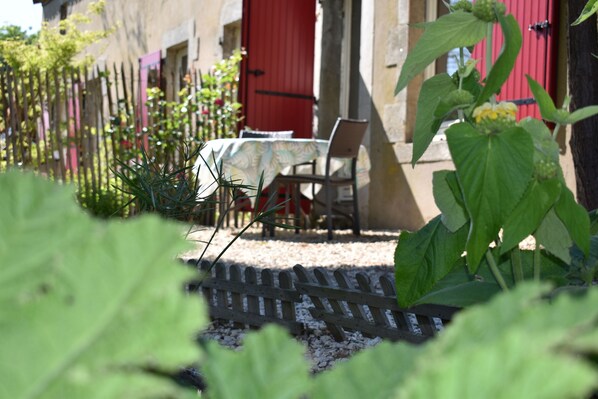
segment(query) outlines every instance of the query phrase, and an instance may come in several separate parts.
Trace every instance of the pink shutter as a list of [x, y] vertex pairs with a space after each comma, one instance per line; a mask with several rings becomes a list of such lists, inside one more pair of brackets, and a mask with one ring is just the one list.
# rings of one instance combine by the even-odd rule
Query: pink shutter
[[[139, 58], [140, 80], [139, 90], [140, 88], [138, 110], [140, 117], [140, 124], [138, 127], [138, 132], [141, 132], [143, 128], [148, 126], [148, 110], [146, 104], [148, 98], [146, 89], [160, 86], [161, 72], [161, 51], [159, 50], [145, 55]], [[146, 137], [144, 134], [143, 143], [144, 147], [147, 148], [148, 142]]]

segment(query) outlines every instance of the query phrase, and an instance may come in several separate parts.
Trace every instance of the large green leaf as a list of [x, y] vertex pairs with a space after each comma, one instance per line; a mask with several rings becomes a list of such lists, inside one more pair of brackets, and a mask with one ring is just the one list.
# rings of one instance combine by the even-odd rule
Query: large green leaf
[[[464, 399], [485, 397], [502, 398], [524, 397], [529, 398], [584, 398], [590, 395], [598, 379], [598, 369], [587, 362], [579, 354], [579, 349], [588, 353], [596, 346], [585, 344], [596, 329], [598, 318], [598, 310], [595, 305], [598, 300], [598, 288], [590, 289], [586, 296], [577, 299], [562, 294], [552, 303], [539, 299], [550, 291], [547, 287], [534, 284], [523, 284], [510, 293], [498, 295], [484, 306], [473, 307], [457, 315], [445, 332], [427, 346], [423, 354], [418, 357], [414, 371], [410, 374], [396, 397]], [[585, 337], [572, 345], [570, 340], [576, 336]], [[546, 379], [547, 374], [558, 378]]]
[[[543, 218], [557, 201], [561, 193], [564, 183], [560, 177], [545, 180], [532, 179], [522, 199], [517, 205], [513, 212], [504, 225], [503, 243], [501, 249], [501, 253], [505, 253], [514, 247], [527, 236], [534, 233], [539, 226]], [[548, 159], [556, 163], [559, 163], [559, 146], [552, 138], [550, 131], [542, 121], [527, 117], [518, 124], [531, 135], [534, 145], [534, 163]]]
[[423, 296], [415, 302], [416, 305], [423, 304], [435, 304], [459, 307], [467, 307], [479, 303], [485, 302], [500, 291], [500, 287], [491, 278], [485, 281], [477, 276], [473, 276], [469, 274], [463, 261], [463, 265], [458, 266], [430, 289], [429, 293]]
[[499, 14], [498, 17], [504, 37], [504, 42], [500, 53], [495, 63], [492, 67], [487, 76], [485, 85], [477, 101], [477, 106], [483, 103], [491, 96], [499, 91], [510, 75], [522, 45], [522, 35], [518, 23], [511, 14], [504, 16]]
[[207, 348], [207, 355], [203, 370], [205, 374], [209, 397], [215, 399], [259, 399], [272, 398], [289, 399], [302, 397], [302, 393], [308, 392], [310, 383], [308, 365], [303, 353], [305, 349], [295, 340], [291, 339], [282, 327], [274, 325], [268, 325], [260, 331], [247, 334], [241, 351], [235, 351], [220, 346], [214, 342], [210, 342]]
[[[146, 217], [130, 222], [103, 222], [94, 220], [79, 210], [73, 199], [65, 197], [65, 188], [19, 173], [0, 174], [0, 186], [16, 189], [0, 191], [0, 202], [7, 208], [21, 213], [10, 218], [2, 214], [3, 242], [0, 259], [11, 259], [10, 265], [2, 261], [0, 279], [13, 285], [3, 296], [0, 318], [0, 398], [135, 398], [153, 396], [182, 396], [190, 392], [141, 370], [147, 367], [168, 372], [200, 359], [193, 337], [206, 320], [198, 299], [184, 295], [182, 284], [191, 272], [175, 261], [174, 255], [187, 248], [179, 226], [153, 217]], [[31, 203], [48, 212], [40, 216]], [[46, 256], [40, 259], [38, 248]], [[28, 246], [23, 242], [27, 231]]]
[[405, 377], [412, 371], [412, 366], [421, 352], [421, 346], [407, 345], [403, 343], [394, 344], [389, 342], [382, 342], [374, 348], [361, 352], [350, 359], [335, 366], [333, 370], [317, 375], [314, 381], [312, 393], [308, 398], [315, 399], [389, 399], [394, 397], [394, 393], [403, 382]]
[[472, 46], [479, 42], [485, 37], [487, 29], [488, 23], [480, 20], [471, 14], [462, 11], [459, 11], [442, 16], [437, 20], [426, 25], [425, 30], [420, 39], [413, 48], [409, 52], [401, 71], [395, 90], [395, 95], [407, 86], [408, 82], [421, 72], [431, 63], [437, 58], [455, 48]]
[[540, 225], [544, 217], [553, 206], [561, 194], [562, 184], [559, 178], [553, 178], [548, 180], [539, 181], [535, 179], [531, 182], [522, 199], [517, 205], [504, 225], [503, 236], [503, 241], [501, 247], [501, 253], [505, 253], [515, 247], [524, 239], [535, 232]]
[[[74, 188], [51, 184], [42, 185], [39, 181], [17, 171], [2, 175], [0, 217], [0, 257], [1, 261], [0, 278], [0, 308], [5, 309], [12, 304], [5, 302], [15, 297], [25, 284], [36, 287], [45, 277], [44, 270], [56, 260], [57, 248], [77, 247], [79, 241], [91, 227], [92, 219], [83, 217], [81, 209], [74, 203]], [[57, 226], [69, 226], [58, 233], [57, 233]]]
[[434, 112], [442, 97], [453, 91], [457, 88], [449, 75], [445, 73], [441, 73], [434, 76], [423, 83], [419, 94], [413, 140], [413, 144], [412, 165], [414, 165], [424, 153], [433, 139], [441, 125], [442, 120], [434, 118]]
[[496, 239], [501, 228], [520, 199], [530, 181], [533, 170], [533, 143], [529, 134], [519, 127], [515, 127], [495, 135], [483, 135], [467, 123], [460, 123], [450, 127], [446, 132], [449, 149], [456, 167], [457, 174], [471, 222], [467, 246], [467, 261], [470, 272], [475, 272], [483, 255], [492, 241]]
[[463, 227], [454, 233], [450, 232], [441, 221], [439, 215], [420, 230], [414, 233], [405, 232], [401, 233], [395, 253], [395, 272], [397, 296], [399, 304], [404, 307], [409, 307], [419, 298], [426, 293], [440, 280], [451, 271], [463, 252], [467, 235], [467, 225]]
[[568, 232], [566, 227], [559, 218], [553, 208], [547, 213], [542, 222], [536, 231], [535, 235], [537, 242], [543, 246], [546, 250], [566, 263], [569, 264], [571, 260], [570, 249], [573, 244], [573, 242]]
[[433, 173], [433, 193], [436, 204], [442, 213], [442, 221], [447, 228], [452, 232], [454, 232], [461, 228], [468, 220], [467, 212], [463, 206], [463, 202], [462, 195], [459, 188], [456, 173], [453, 171], [437, 171]]
[[579, 16], [572, 24], [574, 26], [579, 24], [583, 22], [589, 18], [598, 11], [598, 0], [588, 0], [588, 1], [584, 7], [584, 8]]
[[554, 207], [556, 214], [566, 228], [572, 240], [582, 251], [586, 256], [589, 252], [590, 238], [590, 221], [588, 213], [585, 209], [575, 201], [573, 193], [563, 183], [561, 194], [558, 201]]

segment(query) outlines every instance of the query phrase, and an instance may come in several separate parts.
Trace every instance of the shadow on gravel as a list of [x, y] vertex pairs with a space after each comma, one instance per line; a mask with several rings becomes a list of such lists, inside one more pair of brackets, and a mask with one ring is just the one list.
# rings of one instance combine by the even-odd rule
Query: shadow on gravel
[[312, 230], [302, 231], [297, 234], [292, 230], [285, 230], [277, 229], [274, 237], [267, 236], [263, 238], [262, 233], [253, 231], [244, 233], [242, 237], [243, 240], [264, 241], [279, 241], [294, 242], [317, 243], [329, 243], [350, 242], [354, 243], [363, 242], [397, 242], [400, 232], [398, 231], [380, 231], [372, 230], [362, 231], [361, 236], [355, 236], [349, 231], [334, 231], [334, 236], [332, 240], [327, 240], [327, 230]]

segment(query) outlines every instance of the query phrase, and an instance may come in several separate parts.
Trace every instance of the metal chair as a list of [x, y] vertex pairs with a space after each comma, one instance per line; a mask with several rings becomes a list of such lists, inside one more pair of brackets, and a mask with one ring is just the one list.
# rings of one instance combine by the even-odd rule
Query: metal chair
[[[354, 235], [360, 235], [360, 228], [356, 171], [357, 159], [359, 149], [369, 123], [367, 120], [357, 120], [338, 118], [335, 124], [330, 137], [327, 153], [325, 170], [324, 174], [301, 174], [281, 175], [277, 177], [277, 183], [282, 184], [293, 184], [297, 186], [294, 192], [295, 196], [296, 214], [299, 214], [298, 202], [299, 184], [321, 184], [325, 193], [325, 205], [327, 221], [328, 239], [332, 239], [332, 200], [334, 187], [351, 186], [352, 190], [353, 214], [351, 218]], [[347, 158], [351, 160], [351, 169], [350, 176], [344, 177], [332, 175], [330, 171], [331, 158]]]

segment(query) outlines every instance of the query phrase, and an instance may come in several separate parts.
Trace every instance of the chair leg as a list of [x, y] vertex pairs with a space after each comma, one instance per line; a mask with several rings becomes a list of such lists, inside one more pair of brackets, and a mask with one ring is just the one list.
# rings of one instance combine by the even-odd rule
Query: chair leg
[[332, 196], [331, 189], [332, 189], [331, 185], [327, 184], [325, 188], [326, 192], [326, 210], [327, 220], [328, 236], [328, 240], [332, 240], [333, 236], [332, 229]]
[[299, 225], [301, 222], [301, 207], [300, 200], [301, 202], [300, 188], [300, 184], [298, 183], [293, 186], [293, 195], [295, 203], [295, 212], [294, 216], [296, 228], [295, 229], [295, 234], [299, 234], [300, 230]]
[[355, 182], [352, 186], [353, 194], [353, 208], [354, 206], [353, 215], [353, 231], [354, 235], [359, 236], [360, 234], [360, 224], [359, 211], [358, 196], [357, 185]]
[[[268, 211], [271, 207], [276, 205], [278, 192], [278, 185], [275, 181], [274, 183], [270, 185], [269, 190], [268, 196], [265, 204], [263, 210], [260, 210], [261, 212]], [[276, 215], [274, 213], [267, 218], [269, 223], [262, 223], [262, 238], [265, 238], [268, 231], [270, 237], [274, 237], [274, 227], [273, 222], [274, 224]], [[256, 200], [256, 210], [259, 205], [259, 197]]]

